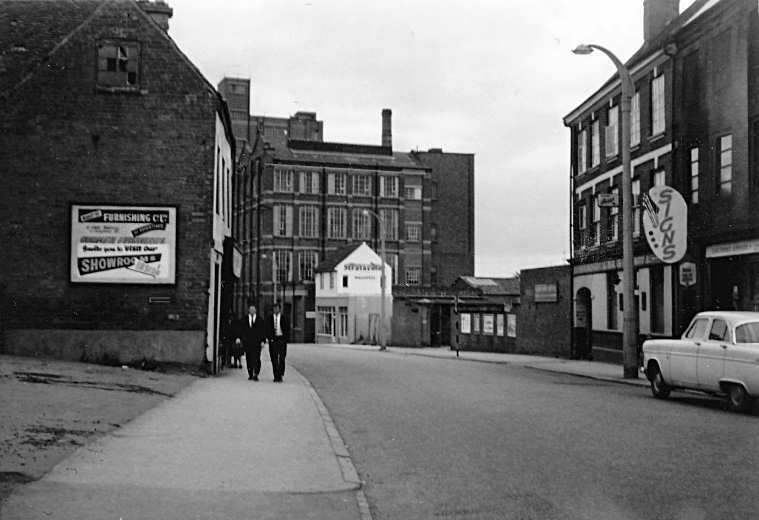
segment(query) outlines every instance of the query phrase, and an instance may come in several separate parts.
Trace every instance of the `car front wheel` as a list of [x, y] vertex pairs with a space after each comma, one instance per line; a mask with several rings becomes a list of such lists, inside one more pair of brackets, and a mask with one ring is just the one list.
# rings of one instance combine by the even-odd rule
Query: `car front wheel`
[[728, 389], [727, 393], [728, 405], [731, 411], [743, 413], [751, 411], [755, 404], [756, 400], [750, 396], [748, 394], [743, 386], [739, 384], [732, 384]]
[[665, 399], [669, 396], [671, 391], [670, 387], [666, 384], [660, 371], [657, 366], [652, 369], [654, 373], [650, 376], [650, 385], [653, 396], [660, 399]]

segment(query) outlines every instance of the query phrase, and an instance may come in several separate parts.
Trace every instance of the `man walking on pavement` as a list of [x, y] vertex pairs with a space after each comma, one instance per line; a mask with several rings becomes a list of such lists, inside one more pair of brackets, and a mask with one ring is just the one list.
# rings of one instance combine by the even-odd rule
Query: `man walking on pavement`
[[257, 315], [255, 304], [249, 302], [248, 313], [242, 320], [238, 329], [238, 341], [242, 340], [243, 347], [245, 352], [247, 369], [249, 375], [248, 380], [258, 381], [258, 377], [261, 367], [261, 358], [260, 360], [261, 349], [266, 338], [266, 330], [263, 317]]
[[273, 370], [274, 382], [282, 382], [285, 369], [285, 360], [289, 338], [290, 329], [288, 320], [281, 312], [281, 305], [276, 301], [273, 305], [273, 312], [267, 323], [267, 335], [269, 342], [269, 351]]

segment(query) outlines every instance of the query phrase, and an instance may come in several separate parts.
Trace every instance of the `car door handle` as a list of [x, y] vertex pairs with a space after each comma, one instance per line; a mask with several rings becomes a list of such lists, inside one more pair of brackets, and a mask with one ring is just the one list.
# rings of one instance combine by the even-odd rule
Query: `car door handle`
[[701, 346], [701, 342], [695, 342], [696, 347], [697, 346]]
[[721, 345], [720, 345], [722, 349], [727, 349], [727, 345], [723, 344]]

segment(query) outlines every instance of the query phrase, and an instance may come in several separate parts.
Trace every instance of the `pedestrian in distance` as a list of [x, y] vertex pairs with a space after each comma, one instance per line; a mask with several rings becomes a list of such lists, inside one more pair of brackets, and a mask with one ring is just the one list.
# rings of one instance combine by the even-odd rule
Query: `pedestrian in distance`
[[[237, 323], [235, 319], [234, 314], [230, 312], [227, 315], [221, 326], [220, 340], [221, 346], [221, 363], [222, 367], [227, 367], [234, 366], [233, 361], [235, 358], [235, 353], [237, 348], [236, 343], [236, 333]], [[236, 353], [236, 359], [239, 363], [239, 353]]]
[[281, 313], [281, 307], [279, 303], [275, 302], [272, 309], [272, 314], [267, 320], [267, 336], [269, 343], [269, 350], [272, 366], [274, 378], [274, 382], [282, 382], [285, 369], [285, 361], [290, 332], [290, 326], [288, 318]]
[[261, 349], [266, 339], [266, 330], [263, 316], [258, 315], [255, 304], [249, 303], [247, 315], [241, 321], [238, 327], [238, 341], [240, 341], [245, 354], [249, 380], [258, 381], [258, 377], [261, 367]]

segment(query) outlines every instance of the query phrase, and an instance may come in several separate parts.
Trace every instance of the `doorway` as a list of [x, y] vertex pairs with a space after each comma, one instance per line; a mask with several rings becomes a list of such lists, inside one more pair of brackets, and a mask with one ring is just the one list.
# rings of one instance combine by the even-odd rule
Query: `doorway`
[[574, 357], [581, 359], [592, 359], [592, 295], [588, 288], [583, 287], [578, 290], [574, 301], [575, 305], [574, 322]]

